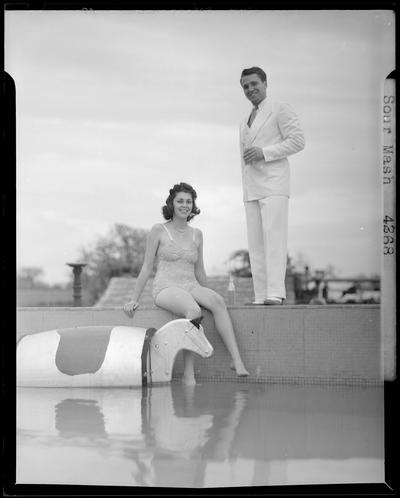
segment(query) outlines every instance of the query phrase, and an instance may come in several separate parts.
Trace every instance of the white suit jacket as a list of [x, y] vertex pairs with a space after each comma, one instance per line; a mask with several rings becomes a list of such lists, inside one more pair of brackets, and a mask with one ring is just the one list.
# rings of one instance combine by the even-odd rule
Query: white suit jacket
[[[247, 124], [249, 114], [240, 125], [240, 146], [242, 169], [243, 201], [251, 201], [274, 195], [290, 195], [290, 176], [289, 163], [287, 157], [303, 149], [305, 145], [304, 135], [299, 123], [297, 116], [293, 110], [288, 104], [280, 102], [272, 102], [266, 99], [259, 105], [258, 112], [250, 128]], [[244, 164], [243, 149], [249, 146], [257, 146], [263, 149], [264, 160], [252, 162], [251, 164]]]

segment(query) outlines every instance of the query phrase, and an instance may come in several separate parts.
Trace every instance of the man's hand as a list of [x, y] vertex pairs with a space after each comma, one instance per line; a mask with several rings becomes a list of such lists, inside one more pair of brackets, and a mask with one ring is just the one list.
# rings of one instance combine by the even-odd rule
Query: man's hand
[[259, 147], [254, 146], [244, 149], [244, 153], [243, 155], [245, 163], [248, 164], [254, 161], [259, 161], [264, 160], [264, 155], [262, 149]]

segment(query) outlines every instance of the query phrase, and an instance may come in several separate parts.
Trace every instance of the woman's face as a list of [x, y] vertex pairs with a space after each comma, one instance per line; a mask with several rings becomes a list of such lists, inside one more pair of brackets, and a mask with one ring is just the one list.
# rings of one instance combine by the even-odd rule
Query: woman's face
[[174, 217], [175, 217], [187, 220], [187, 216], [188, 217], [192, 211], [193, 206], [193, 202], [192, 195], [186, 192], [178, 192], [173, 200], [174, 213]]

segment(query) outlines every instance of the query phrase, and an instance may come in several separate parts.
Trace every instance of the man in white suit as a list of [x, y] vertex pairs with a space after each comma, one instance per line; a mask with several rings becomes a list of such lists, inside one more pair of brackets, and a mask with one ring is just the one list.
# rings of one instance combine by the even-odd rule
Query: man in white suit
[[304, 136], [295, 113], [287, 103], [273, 102], [267, 99], [267, 80], [265, 72], [261, 68], [253, 67], [242, 71], [240, 82], [245, 95], [253, 105], [252, 111], [240, 125], [240, 138], [242, 169], [243, 195], [246, 215], [249, 252], [252, 271], [255, 300], [252, 304], [281, 304], [286, 297], [285, 280], [287, 257], [288, 207], [290, 181], [289, 163], [287, 157], [303, 149], [305, 145]]

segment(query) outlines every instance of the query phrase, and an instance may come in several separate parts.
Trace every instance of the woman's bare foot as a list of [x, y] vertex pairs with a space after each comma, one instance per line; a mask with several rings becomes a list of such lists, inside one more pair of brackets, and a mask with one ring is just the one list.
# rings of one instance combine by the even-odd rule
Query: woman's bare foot
[[249, 373], [246, 369], [241, 361], [236, 361], [232, 359], [230, 364], [230, 368], [236, 372], [238, 376], [247, 376], [250, 374]]
[[194, 386], [196, 385], [196, 381], [194, 376], [192, 375], [183, 375], [182, 379], [182, 383], [186, 386]]

